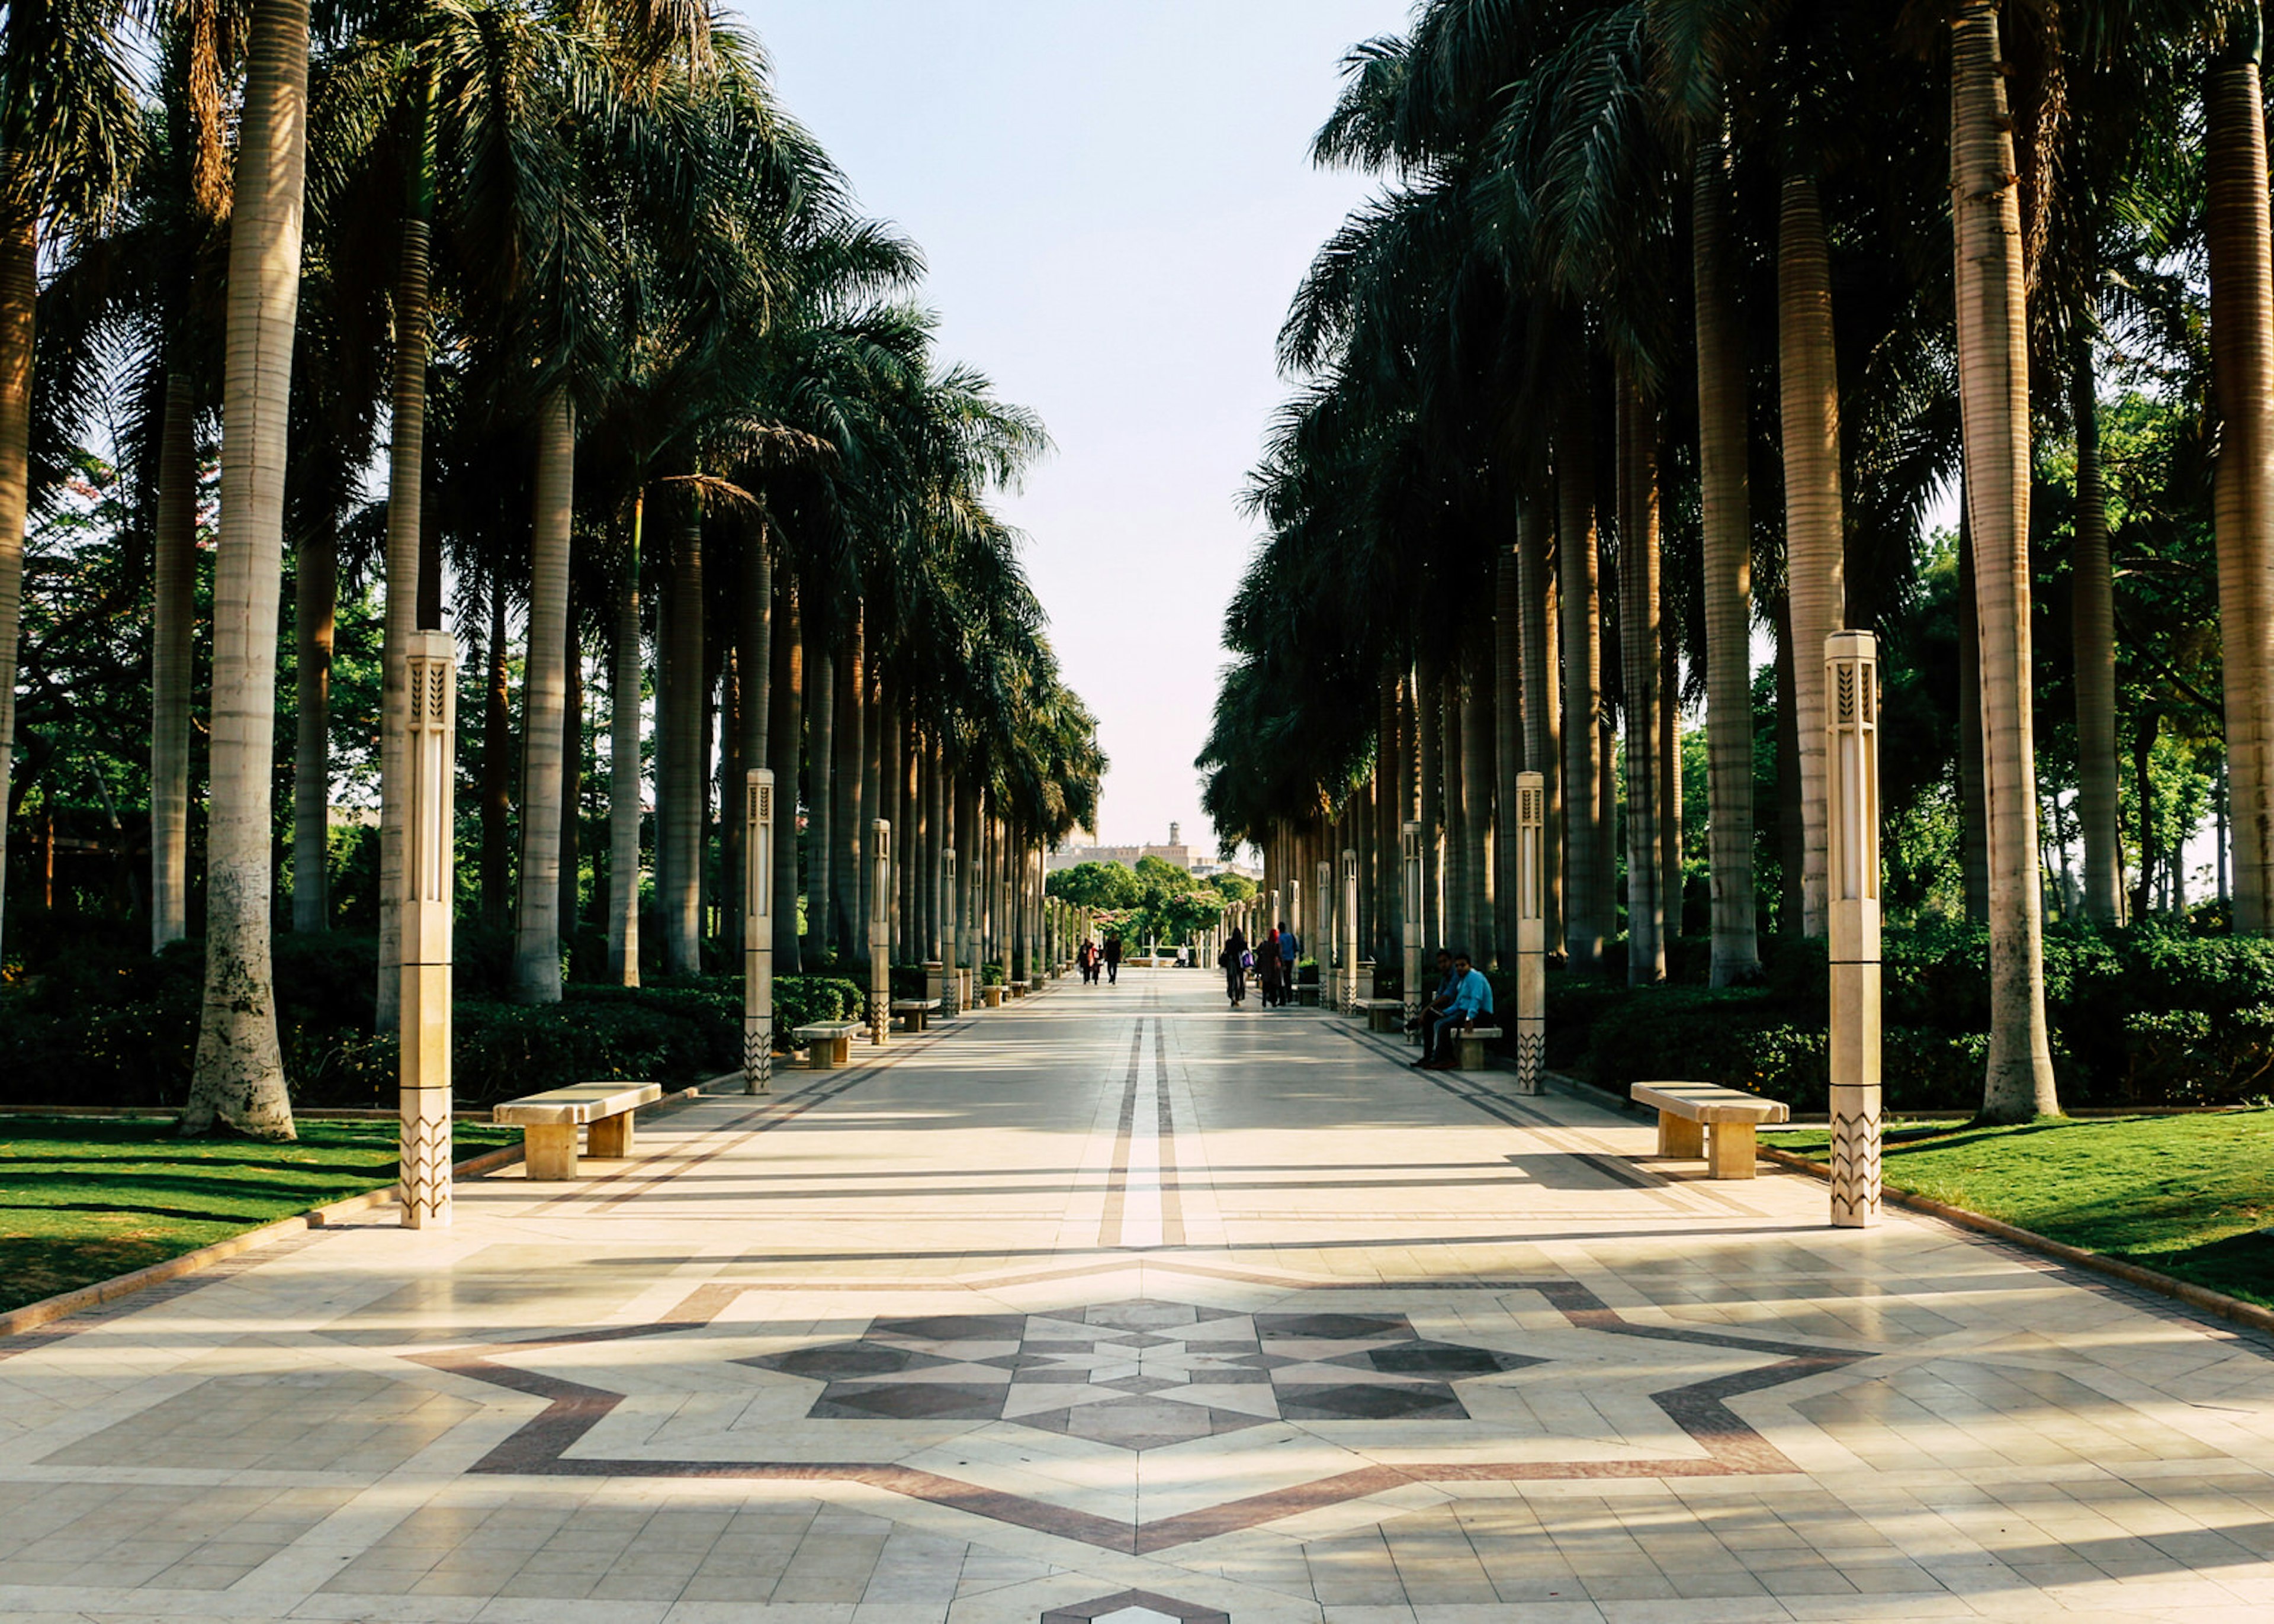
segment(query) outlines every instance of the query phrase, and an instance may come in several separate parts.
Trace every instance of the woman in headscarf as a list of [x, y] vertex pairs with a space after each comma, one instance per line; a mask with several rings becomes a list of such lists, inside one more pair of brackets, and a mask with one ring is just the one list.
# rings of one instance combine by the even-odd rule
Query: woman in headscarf
[[1228, 1000], [1234, 1008], [1245, 1002], [1246, 962], [1249, 950], [1243, 932], [1235, 926], [1230, 932], [1219, 958], [1219, 966], [1225, 973]]
[[1266, 1008], [1276, 1007], [1284, 1001], [1284, 979], [1278, 931], [1275, 927], [1256, 948], [1257, 966], [1263, 993], [1262, 1003]]

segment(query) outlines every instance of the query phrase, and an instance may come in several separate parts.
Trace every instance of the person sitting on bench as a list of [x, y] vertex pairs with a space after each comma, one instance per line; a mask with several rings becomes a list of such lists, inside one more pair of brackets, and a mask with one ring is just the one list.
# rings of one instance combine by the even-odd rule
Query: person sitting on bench
[[1452, 1006], [1458, 989], [1459, 979], [1451, 951], [1440, 947], [1435, 957], [1438, 981], [1434, 993], [1421, 1008], [1418, 1016], [1419, 1035], [1423, 1052], [1412, 1064], [1418, 1067], [1425, 1065], [1434, 1057], [1434, 1041], [1437, 1022]]
[[1449, 1009], [1434, 1022], [1429, 1057], [1422, 1063], [1423, 1069], [1455, 1070], [1454, 1032], [1475, 1026], [1480, 1017], [1492, 1014], [1494, 1007], [1490, 984], [1481, 972], [1474, 968], [1466, 952], [1457, 952], [1452, 959], [1457, 984]]

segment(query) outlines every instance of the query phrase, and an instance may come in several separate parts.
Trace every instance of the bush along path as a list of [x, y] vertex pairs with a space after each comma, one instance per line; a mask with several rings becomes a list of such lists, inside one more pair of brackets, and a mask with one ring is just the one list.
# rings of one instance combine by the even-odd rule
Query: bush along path
[[[87, 1120], [22, 1116], [0, 1119], [0, 1312], [162, 1262], [266, 1224], [396, 1182], [396, 1124], [303, 1120], [297, 1141], [280, 1145], [237, 1139], [183, 1139], [170, 1119]], [[459, 1123], [454, 1130], [459, 1157], [516, 1141], [517, 1130]]]
[[[2052, 1119], [2016, 1126], [1939, 1124], [1888, 1132], [1884, 1164], [1887, 1187], [1979, 1214], [2066, 1244], [2274, 1309], [2274, 1109], [2092, 1120]], [[1828, 1157], [1827, 1130], [1803, 1128], [1764, 1133], [1762, 1143], [1819, 1162]]]

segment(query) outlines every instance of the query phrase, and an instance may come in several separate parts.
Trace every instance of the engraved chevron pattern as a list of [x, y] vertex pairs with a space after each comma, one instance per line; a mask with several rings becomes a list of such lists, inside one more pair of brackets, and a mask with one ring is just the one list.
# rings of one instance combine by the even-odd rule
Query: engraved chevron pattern
[[404, 1122], [402, 1151], [402, 1181], [408, 1222], [413, 1227], [426, 1227], [448, 1222], [451, 1200], [451, 1124], [448, 1114], [409, 1118]]
[[1877, 1216], [1882, 1201], [1882, 1126], [1880, 1116], [1876, 1112], [1843, 1117], [1833, 1124], [1831, 1198], [1835, 1222], [1843, 1215], [1852, 1221]]

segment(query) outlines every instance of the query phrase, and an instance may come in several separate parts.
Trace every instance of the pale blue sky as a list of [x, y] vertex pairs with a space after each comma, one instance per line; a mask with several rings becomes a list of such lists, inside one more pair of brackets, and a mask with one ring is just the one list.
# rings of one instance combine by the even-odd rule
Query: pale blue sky
[[1338, 58], [1357, 40], [1404, 26], [1404, 0], [758, 0], [741, 9], [772, 57], [781, 99], [847, 169], [869, 212], [898, 222], [926, 252], [945, 353], [987, 371], [1003, 395], [1041, 412], [1058, 448], [1002, 510], [1032, 538], [1027, 560], [1069, 680], [1096, 709], [1112, 768], [1104, 787], [1102, 837], [1110, 843], [1163, 839], [1172, 819], [1195, 845], [1205, 836], [1192, 761], [1204, 740], [1221, 661], [1220, 618], [1254, 533], [1234, 501], [1284, 386], [1273, 368], [1273, 340], [1291, 289], [1319, 244], [1368, 187], [1365, 177], [1313, 170], [1306, 147], [1338, 89]]

